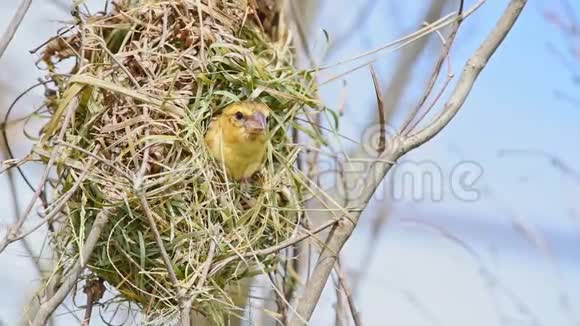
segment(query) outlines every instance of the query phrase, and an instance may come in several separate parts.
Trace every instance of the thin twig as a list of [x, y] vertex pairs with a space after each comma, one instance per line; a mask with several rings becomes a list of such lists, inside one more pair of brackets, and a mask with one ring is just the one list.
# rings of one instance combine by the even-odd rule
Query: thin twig
[[[486, 39], [465, 65], [457, 85], [450, 96], [445, 106], [445, 110], [428, 126], [407, 138], [403, 137], [401, 146], [386, 152], [384, 156], [391, 161], [395, 161], [403, 155], [430, 140], [442, 130], [453, 118], [461, 108], [470, 92], [480, 73], [511, 29], [525, 6], [528, 0], [511, 0], [503, 14], [491, 32]], [[339, 252], [354, 230], [362, 212], [353, 214], [352, 220], [345, 220], [334, 227], [319, 258], [309, 281], [305, 286], [304, 292], [298, 303], [297, 311], [299, 315], [292, 319], [288, 326], [302, 326], [302, 319], [309, 320], [317, 304], [331, 272], [334, 267]], [[368, 180], [369, 185], [366, 192], [359, 197], [358, 201], [362, 211], [367, 206], [377, 189], [392, 166], [391, 164], [383, 164], [375, 163], [371, 165], [371, 172], [378, 166], [379, 170], [378, 178]]]
[[[72, 186], [63, 196], [56, 201], [52, 203], [53, 207], [48, 208], [50, 211], [34, 226], [23, 232], [11, 239], [12, 242], [18, 241], [25, 238], [34, 232], [46, 223], [51, 223], [55, 216], [61, 212], [61, 210], [68, 201], [84, 181], [88, 174], [91, 170], [91, 168], [95, 161], [94, 157], [91, 157], [87, 165], [83, 167], [81, 174]], [[101, 145], [97, 145], [94, 150], [94, 152], [97, 152]]]
[[[43, 191], [44, 187], [44, 184], [57, 157], [60, 153], [60, 145], [55, 145], [40, 181], [29, 203], [21, 217], [14, 224], [10, 225], [7, 233], [0, 243], [0, 253], [2, 253], [8, 245], [14, 241], [13, 239], [19, 236], [20, 231], [25, 221], [30, 214], [37, 200]], [[58, 140], [63, 140], [68, 126], [78, 105], [78, 99], [75, 98], [69, 103], [64, 121], [58, 135]]]
[[77, 25], [73, 25], [69, 27], [62, 30], [57, 33], [57, 35], [51, 37], [33, 49], [29, 50], [29, 54], [34, 54], [40, 50], [42, 48], [54, 40], [61, 37], [76, 27], [77, 27]]
[[[430, 34], [435, 31], [443, 28], [453, 23], [456, 19], [456, 14], [451, 13], [445, 16], [432, 23], [431, 23], [420, 29], [412, 33], [406, 35], [398, 39], [371, 50], [359, 54], [353, 57], [346, 59], [315, 69], [317, 71], [325, 70], [353, 62], [358, 60], [381, 52], [388, 49], [397, 49], [407, 45], [418, 40], [418, 39]], [[462, 18], [465, 19], [478, 10], [486, 0], [481, 0], [468, 10], [463, 13]], [[368, 61], [366, 65], [370, 64]]]
[[[413, 119], [411, 124], [406, 128], [409, 132], [415, 129], [431, 111], [439, 101], [450, 84], [450, 83], [454, 77], [452, 70], [451, 56], [449, 52], [447, 54], [447, 77], [441, 88], [435, 96], [432, 101], [430, 105], [426, 109], [421, 112], [420, 108], [417, 113], [417, 117]], [[443, 45], [447, 44], [445, 39], [442, 34], [438, 31], [437, 33], [440, 38]], [[401, 132], [405, 132], [404, 130]]]
[[[11, 197], [12, 205], [15, 217], [19, 215], [20, 209], [16, 184], [15, 176], [12, 170], [7, 170], [7, 175], [9, 186], [9, 192]], [[37, 259], [31, 244], [27, 239], [23, 239], [21, 244], [30, 260], [38, 273], [38, 277], [43, 277], [42, 267], [40, 263], [39, 259]], [[3, 146], [2, 151], [6, 152], [6, 148]], [[6, 155], [8, 153], [3, 153]]]
[[[419, 226], [435, 233], [443, 239], [449, 241], [463, 250], [473, 261], [477, 266], [480, 274], [489, 287], [497, 288], [518, 307], [522, 314], [528, 316], [530, 319], [530, 325], [542, 325], [538, 321], [538, 317], [534, 314], [532, 309], [508, 287], [504, 285], [498, 277], [484, 262], [484, 260], [478, 252], [471, 246], [452, 232], [441, 226], [416, 219], [410, 218], [406, 218], [399, 221], [399, 223]], [[501, 308], [497, 307], [498, 313], [500, 313]]]
[[470, 57], [464, 67], [457, 84], [444, 107], [444, 111], [433, 121], [427, 126], [421, 130], [411, 135], [406, 141], [408, 150], [411, 150], [431, 139], [433, 137], [450, 122], [466, 100], [474, 85], [479, 75], [499, 46], [503, 41], [515, 23], [528, 0], [511, 0], [505, 12], [488, 36], [483, 42], [472, 57]]
[[418, 119], [417, 117], [414, 122], [412, 122], [408, 129], [410, 131], [414, 130], [423, 120], [439, 101], [442, 96], [447, 89], [454, 76], [451, 74], [449, 74], [441, 88], [435, 96], [433, 100], [426, 110], [424, 110], [418, 115]]
[[376, 74], [376, 71], [371, 63], [370, 69], [374, 85], [377, 103], [377, 107], [379, 120], [380, 136], [378, 145], [377, 150], [379, 156], [385, 151], [386, 137], [386, 125], [384, 107], [384, 101], [381, 93], [381, 89], [380, 82]]
[[348, 323], [345, 319], [345, 315], [344, 306], [348, 305], [344, 303], [348, 299], [346, 299], [338, 280], [334, 281], [335, 289], [336, 303], [334, 307], [335, 313], [335, 319], [334, 326], [339, 326], [348, 325]]
[[32, 158], [32, 155], [28, 154], [24, 158], [20, 159], [10, 159], [2, 161], [1, 164], [3, 166], [0, 170], [0, 175], [4, 173], [13, 168], [17, 168], [20, 167], [29, 162], [34, 161]]
[[9, 44], [13, 38], [22, 21], [28, 10], [31, 4], [32, 0], [23, 0], [17, 10], [15, 14], [9, 24], [7, 29], [0, 40], [0, 58], [2, 57]]
[[110, 208], [106, 208], [98, 213], [89, 233], [86, 240], [79, 258], [78, 257], [69, 272], [63, 278], [63, 282], [53, 296], [41, 305], [31, 325], [32, 326], [44, 326], [49, 318], [64, 300], [77, 283], [78, 279], [86, 265], [99, 239], [101, 233], [106, 224], [108, 223], [109, 217], [112, 213]]
[[344, 293], [347, 299], [348, 304], [355, 326], [363, 326], [362, 320], [354, 302], [352, 291], [348, 285], [348, 284], [340, 263], [340, 260], [337, 258], [335, 269], [338, 279], [340, 287]]
[[569, 0], [560, 0], [561, 3], [564, 7], [565, 12], [566, 12], [569, 17], [569, 19], [573, 25], [580, 24], [580, 21], [577, 16], [574, 8]]
[[92, 314], [93, 307], [95, 303], [96, 303], [102, 298], [105, 291], [104, 280], [98, 278], [89, 281], [88, 280], [84, 290], [87, 297], [87, 303], [85, 309], [85, 315], [82, 322], [82, 326], [89, 326]]
[[[384, 105], [386, 112], [386, 121], [391, 122], [393, 117], [397, 111], [401, 109], [401, 104], [406, 94], [407, 87], [410, 85], [419, 60], [426, 54], [430, 53], [431, 38], [423, 37], [411, 43], [406, 47], [402, 48], [398, 57], [395, 67], [388, 84], [383, 91]], [[429, 7], [423, 14], [419, 25], [423, 26], [428, 26], [430, 22], [434, 21], [441, 16], [447, 5], [451, 0], [430, 1]], [[376, 124], [374, 118], [368, 125], [369, 127]], [[439, 29], [432, 32], [438, 33]]]
[[[41, 81], [29, 87], [17, 96], [7, 109], [4, 118], [3, 123], [5, 127], [9, 119], [10, 115], [12, 111], [16, 105], [24, 96], [37, 87], [53, 82], [51, 79], [47, 81]], [[11, 148], [10, 144], [8, 140], [6, 128], [1, 128], [0, 130], [5, 141], [6, 149], [10, 159], [14, 159], [14, 155]], [[16, 167], [19, 173], [29, 188], [34, 192], [35, 188], [25, 175], [19, 164]], [[41, 200], [45, 201], [43, 194], [41, 194]]]
[[437, 80], [441, 71], [442, 66], [449, 54], [451, 47], [453, 44], [462, 22], [464, 21], [463, 16], [464, 0], [460, 0], [460, 4], [458, 9], [455, 23], [452, 28], [446, 41], [444, 44], [433, 70], [431, 77], [425, 89], [423, 94], [418, 103], [408, 116], [401, 129], [401, 134], [406, 134], [412, 131], [412, 129], [408, 128], [415, 118], [431, 94]]

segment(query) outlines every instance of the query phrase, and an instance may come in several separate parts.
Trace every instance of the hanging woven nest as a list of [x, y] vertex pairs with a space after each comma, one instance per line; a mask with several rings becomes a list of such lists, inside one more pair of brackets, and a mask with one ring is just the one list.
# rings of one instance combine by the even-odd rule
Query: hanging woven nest
[[[289, 34], [279, 18], [279, 8], [257, 7], [239, 0], [166, 0], [162, 1], [124, 0], [115, 2], [107, 11], [90, 15], [76, 12], [77, 26], [48, 43], [41, 58], [57, 87], [45, 99], [52, 114], [34, 150], [46, 163], [53, 151], [59, 151], [55, 163], [57, 170], [50, 208], [58, 209], [52, 246], [60, 258], [54, 274], [68, 268], [78, 257], [97, 216], [106, 210], [110, 217], [87, 264], [87, 269], [79, 283], [99, 278], [121, 299], [138, 304], [149, 322], [172, 319], [178, 311], [178, 288], [185, 289], [195, 300], [192, 308], [217, 323], [223, 323], [223, 313], [238, 313], [231, 289], [240, 279], [271, 271], [277, 262], [276, 253], [267, 250], [289, 239], [299, 226], [309, 183], [295, 167], [299, 149], [290, 137], [290, 130], [297, 128], [317, 142], [323, 142], [316, 130], [299, 123], [299, 116], [317, 112], [316, 87], [311, 73], [295, 69]], [[264, 165], [249, 184], [227, 181], [221, 166], [212, 159], [204, 145], [204, 138], [210, 119], [229, 104], [246, 100], [265, 103], [272, 111], [269, 128], [270, 140]], [[177, 289], [173, 284], [148, 217], [154, 220], [178, 282]]]

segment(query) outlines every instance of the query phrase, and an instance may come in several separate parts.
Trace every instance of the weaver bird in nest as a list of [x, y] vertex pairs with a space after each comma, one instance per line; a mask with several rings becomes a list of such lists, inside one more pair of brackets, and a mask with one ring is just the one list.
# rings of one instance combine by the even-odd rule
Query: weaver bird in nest
[[261, 167], [265, 157], [268, 139], [267, 126], [267, 120], [270, 113], [269, 107], [262, 103], [245, 101], [231, 104], [224, 109], [221, 114], [212, 119], [205, 137], [205, 141], [211, 154], [226, 170], [228, 177], [236, 181], [248, 181]]

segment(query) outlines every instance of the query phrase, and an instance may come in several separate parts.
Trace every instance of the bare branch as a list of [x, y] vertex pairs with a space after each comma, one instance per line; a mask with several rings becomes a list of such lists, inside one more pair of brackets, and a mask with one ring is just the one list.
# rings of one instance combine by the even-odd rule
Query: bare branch
[[[0, 133], [1, 133], [5, 143], [7, 154], [10, 159], [15, 159], [9, 143], [6, 130], [6, 126], [10, 120], [9, 119], [10, 114], [17, 104], [24, 96], [37, 87], [42, 86], [54, 82], [51, 80], [46, 81], [41, 81], [29, 87], [18, 95], [12, 102], [9, 106], [5, 113], [3, 122], [4, 128], [0, 128]], [[22, 164], [16, 164], [15, 166], [28, 187], [34, 192], [35, 188], [25, 175], [20, 166]], [[44, 193], [41, 193], [40, 197], [44, 204], [45, 202]], [[5, 170], [3, 168], [0, 172], [1, 173]], [[32, 157], [29, 153], [28, 158]]]
[[28, 10], [31, 4], [32, 0], [23, 0], [17, 10], [16, 13], [9, 24], [7, 29], [0, 40], [0, 58], [2, 57], [9, 44], [13, 38], [22, 21]]
[[[37, 230], [46, 223], [51, 224], [53, 220], [61, 211], [61, 210], [76, 191], [85, 180], [92, 167], [95, 160], [92, 156], [90, 160], [83, 168], [81, 173], [75, 182], [69, 190], [58, 199], [52, 203], [52, 207], [48, 207], [46, 211], [45, 209], [46, 214], [36, 225], [23, 232], [18, 232], [20, 233], [9, 240], [13, 242], [21, 240], [26, 240], [25, 238]], [[97, 152], [101, 145], [96, 145], [94, 152]], [[95, 155], [89, 151], [91, 155]]]
[[105, 292], [104, 279], [98, 278], [88, 281], [85, 286], [84, 291], [87, 297], [87, 303], [85, 309], [85, 315], [82, 322], [82, 326], [89, 326], [92, 315], [93, 305], [98, 302], [102, 297]]
[[413, 127], [409, 128], [409, 126], [413, 121], [431, 94], [438, 78], [443, 64], [445, 60], [449, 55], [450, 50], [453, 44], [460, 26], [463, 21], [463, 16], [464, 1], [460, 0], [459, 8], [457, 14], [456, 21], [443, 45], [441, 52], [432, 72], [431, 77], [419, 102], [415, 108], [411, 111], [402, 127], [401, 133], [411, 132]]
[[408, 147], [406, 151], [411, 150], [421, 145], [432, 138], [443, 128], [449, 123], [464, 103], [480, 73], [481, 72], [513, 26], [528, 0], [511, 0], [504, 14], [497, 23], [495, 27], [473, 55], [464, 66], [462, 73], [456, 86], [445, 105], [444, 112], [439, 116], [429, 125], [423, 129], [412, 135], [406, 141]]
[[[428, 126], [408, 138], [402, 137], [402, 146], [390, 150], [383, 155], [388, 161], [395, 161], [403, 155], [433, 138], [446, 126], [460, 109], [465, 101], [480, 73], [513, 26], [528, 0], [511, 0], [503, 14], [491, 32], [471, 58], [466, 63], [457, 85], [450, 96], [445, 106], [445, 110]], [[289, 326], [299, 326], [303, 324], [301, 319], [309, 320], [318, 302], [323, 289], [334, 266], [339, 252], [354, 230], [362, 212], [366, 207], [380, 184], [392, 166], [392, 164], [376, 162], [371, 165], [371, 171], [378, 166], [380, 178], [370, 179], [367, 193], [361, 195], [359, 201], [361, 212], [353, 214], [352, 220], [345, 220], [334, 227], [318, 260], [310, 280], [305, 286], [304, 292], [298, 303], [297, 312], [300, 316], [292, 319]]]
[[[0, 168], [0, 175], [3, 174], [13, 168], [17, 168], [22, 166], [27, 163], [33, 161], [32, 155], [28, 154], [28, 155], [21, 159], [14, 159], [12, 158], [3, 160], [0, 164], [1, 164], [2, 168]], [[10, 158], [9, 154], [5, 156]]]
[[[423, 53], [428, 51], [430, 42], [430, 38], [424, 37], [410, 44], [408, 48], [403, 49], [396, 65], [395, 70], [392, 74], [393, 78], [384, 93], [386, 96], [387, 101], [385, 106], [390, 115], [394, 114], [400, 108], [400, 104], [404, 98], [405, 89], [411, 80], [414, 68]], [[448, 1], [439, 0], [432, 1], [428, 9], [423, 16], [423, 22], [428, 22], [430, 23], [442, 14]], [[386, 118], [390, 121], [390, 116]]]
[[[21, 217], [13, 224], [9, 226], [9, 230], [0, 243], [0, 253], [2, 253], [10, 243], [14, 242], [18, 237], [21, 229], [28, 216], [29, 216], [37, 200], [43, 191], [45, 182], [56, 159], [60, 152], [60, 145], [56, 145], [52, 152], [44, 172], [38, 185], [29, 203]], [[74, 98], [68, 106], [66, 115], [62, 126], [58, 135], [58, 140], [63, 141], [68, 125], [71, 120], [78, 105], [78, 99]]]
[[379, 117], [380, 135], [377, 151], [380, 156], [385, 150], [386, 142], [386, 129], [385, 131], [386, 126], [384, 106], [384, 101], [381, 92], [380, 82], [376, 74], [376, 71], [371, 63], [370, 69], [374, 85], [377, 103], [378, 117]]
[[340, 285], [338, 280], [333, 280], [335, 289], [336, 302], [334, 306], [335, 314], [335, 319], [334, 326], [348, 325], [348, 323], [345, 319], [345, 308], [344, 308], [347, 304], [344, 302], [346, 301], [345, 294]]
[[49, 318], [57, 308], [64, 300], [77, 283], [78, 279], [86, 265], [90, 257], [104, 227], [107, 223], [112, 212], [110, 208], [107, 208], [98, 213], [89, 233], [79, 258], [76, 261], [63, 280], [62, 284], [52, 297], [41, 305], [31, 325], [32, 326], [44, 326]]
[[355, 326], [363, 326], [362, 320], [354, 302], [352, 291], [348, 285], [345, 275], [339, 260], [337, 258], [335, 269], [338, 279], [340, 287], [344, 293], [347, 299], [348, 304], [351, 314]]
[[[12, 205], [15, 216], [19, 216], [18, 215], [20, 211], [20, 207], [18, 199], [18, 194], [16, 184], [16, 182], [13, 171], [11, 169], [7, 169], [6, 173], [8, 180], [9, 188], [9, 192], [11, 197]], [[27, 239], [23, 239], [22, 243], [21, 243], [26, 252], [38, 273], [39, 277], [42, 277], [42, 269], [39, 261], [35, 257], [34, 251], [31, 245]], [[2, 150], [7, 157], [6, 149], [3, 145]]]

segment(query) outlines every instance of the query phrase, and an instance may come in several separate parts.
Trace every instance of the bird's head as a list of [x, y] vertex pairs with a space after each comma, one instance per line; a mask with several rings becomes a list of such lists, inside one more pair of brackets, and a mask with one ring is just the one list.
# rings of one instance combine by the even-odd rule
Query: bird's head
[[267, 122], [270, 114], [270, 110], [268, 106], [262, 103], [256, 102], [245, 101], [232, 104], [225, 108], [222, 113], [221, 118], [225, 119], [226, 127], [239, 136], [246, 138], [254, 139], [264, 137], [267, 132]]

